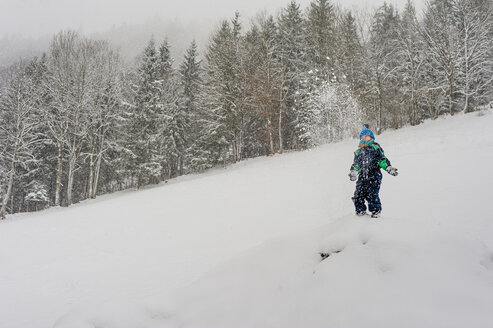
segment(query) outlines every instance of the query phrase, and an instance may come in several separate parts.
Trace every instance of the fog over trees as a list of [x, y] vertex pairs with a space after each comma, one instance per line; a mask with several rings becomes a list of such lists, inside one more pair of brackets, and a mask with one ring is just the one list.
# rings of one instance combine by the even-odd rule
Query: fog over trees
[[411, 0], [400, 10], [384, 2], [376, 11], [358, 12], [342, 9], [329, 0], [313, 0], [306, 8], [293, 1], [275, 13], [261, 12], [251, 21], [244, 22], [238, 13], [218, 23], [213, 31], [183, 45], [163, 34], [132, 42], [132, 27], [128, 26], [129, 47], [115, 47], [104, 34], [90, 37], [68, 30], [61, 31], [52, 37], [48, 48], [37, 56], [13, 62], [0, 71], [0, 217], [17, 212], [40, 210], [50, 206], [67, 206], [102, 194], [159, 183], [178, 176], [240, 161], [247, 158], [304, 149], [354, 136], [358, 133], [362, 123], [369, 123], [376, 132], [419, 124], [428, 118], [474, 111], [493, 105], [493, 0], [432, 0], [426, 5], [423, 15], [418, 15]]

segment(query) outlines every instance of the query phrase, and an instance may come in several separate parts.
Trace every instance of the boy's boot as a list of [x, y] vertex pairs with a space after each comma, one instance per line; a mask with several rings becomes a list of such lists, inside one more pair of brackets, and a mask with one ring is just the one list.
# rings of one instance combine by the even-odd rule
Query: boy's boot
[[379, 218], [380, 216], [381, 211], [373, 211], [371, 215], [372, 218]]

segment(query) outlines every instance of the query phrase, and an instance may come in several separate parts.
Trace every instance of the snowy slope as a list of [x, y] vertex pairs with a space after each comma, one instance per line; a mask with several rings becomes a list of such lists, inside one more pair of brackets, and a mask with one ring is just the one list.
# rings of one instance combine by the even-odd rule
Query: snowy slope
[[[396, 178], [385, 174], [381, 195], [384, 213], [379, 221], [355, 217], [350, 199], [354, 186], [346, 176], [356, 144], [354, 140], [326, 146], [309, 151], [247, 161], [223, 170], [184, 178], [172, 183], [141, 191], [120, 193], [64, 209], [54, 209], [35, 214], [17, 216], [0, 223], [0, 327], [106, 327], [385, 327], [492, 327], [493, 315], [493, 217], [491, 206], [493, 176], [488, 171], [493, 157], [492, 114], [482, 116], [471, 114], [427, 122], [423, 125], [385, 133], [377, 138], [400, 175]], [[319, 252], [333, 253], [321, 263]]]

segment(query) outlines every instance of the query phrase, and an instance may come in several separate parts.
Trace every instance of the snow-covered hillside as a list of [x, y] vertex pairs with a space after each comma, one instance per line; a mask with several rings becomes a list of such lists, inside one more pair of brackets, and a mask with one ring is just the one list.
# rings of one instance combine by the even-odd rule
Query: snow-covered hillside
[[[0, 328], [64, 328], [199, 327], [203, 328], [258, 327], [448, 327], [491, 327], [493, 320], [493, 248], [492, 174], [489, 167], [493, 159], [492, 113], [481, 116], [475, 113], [431, 121], [419, 126], [387, 132], [376, 138], [400, 174], [397, 178], [385, 174], [381, 194], [384, 215], [379, 219], [354, 217], [351, 199], [354, 188], [347, 175], [357, 143], [353, 140], [325, 146], [314, 150], [246, 161], [228, 168], [188, 177], [141, 191], [130, 191], [104, 197], [68, 208], [51, 209], [37, 214], [16, 215], [0, 223]], [[332, 254], [321, 262], [320, 252]]]

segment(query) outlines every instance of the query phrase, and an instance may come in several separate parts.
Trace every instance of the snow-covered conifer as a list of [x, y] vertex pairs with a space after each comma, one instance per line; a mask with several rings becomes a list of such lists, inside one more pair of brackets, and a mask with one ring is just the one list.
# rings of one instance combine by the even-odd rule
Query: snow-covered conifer
[[162, 164], [164, 161], [160, 145], [161, 137], [159, 132], [160, 126], [160, 88], [159, 55], [156, 49], [154, 39], [151, 39], [144, 50], [138, 65], [135, 80], [132, 85], [133, 97], [133, 102], [130, 107], [129, 113], [128, 142], [127, 150], [128, 160], [127, 162], [129, 173], [137, 179], [136, 183], [137, 189], [150, 182], [157, 182], [162, 173]]
[[277, 53], [277, 57], [282, 67], [283, 73], [282, 80], [283, 84], [280, 88], [280, 99], [281, 101], [279, 115], [279, 144], [281, 153], [284, 146], [283, 136], [286, 135], [287, 145], [290, 146], [297, 144], [298, 137], [294, 128], [297, 117], [300, 113], [302, 100], [306, 92], [303, 81], [308, 70], [307, 41], [305, 37], [305, 21], [299, 4], [292, 0], [286, 8], [282, 10], [281, 14], [278, 20], [278, 40], [279, 44]]
[[191, 169], [195, 169], [195, 156], [199, 156], [200, 151], [198, 141], [202, 134], [204, 119], [203, 107], [201, 101], [203, 89], [202, 87], [201, 62], [198, 58], [199, 55], [196, 42], [192, 41], [184, 56], [184, 59], [179, 68], [179, 74], [181, 85], [182, 94], [184, 109], [188, 122], [188, 127], [185, 138], [186, 156], [186, 160], [189, 164]]
[[308, 51], [310, 63], [310, 69], [314, 71], [321, 80], [324, 81], [331, 79], [334, 74], [336, 39], [335, 29], [336, 19], [334, 6], [330, 0], [312, 0], [308, 9], [306, 24], [306, 35], [308, 46]]
[[240, 75], [241, 63], [241, 43], [242, 37], [240, 33], [239, 15], [237, 13], [232, 24], [227, 21], [223, 21], [218, 29], [213, 34], [205, 56], [205, 91], [206, 96], [205, 103], [207, 110], [207, 135], [202, 142], [204, 144], [208, 143], [210, 146], [207, 152], [211, 155], [211, 163], [225, 162], [229, 160], [237, 161], [241, 159], [244, 134], [244, 113], [245, 99], [241, 87]]
[[406, 108], [409, 121], [411, 125], [416, 125], [422, 122], [423, 116], [423, 101], [425, 98], [425, 76], [424, 65], [426, 58], [424, 54], [425, 50], [425, 44], [419, 33], [419, 23], [416, 16], [415, 8], [412, 2], [408, 0], [403, 12], [398, 29], [398, 42], [397, 55], [400, 60], [398, 62], [397, 71], [402, 81], [402, 85], [400, 91], [403, 96], [403, 103]]

